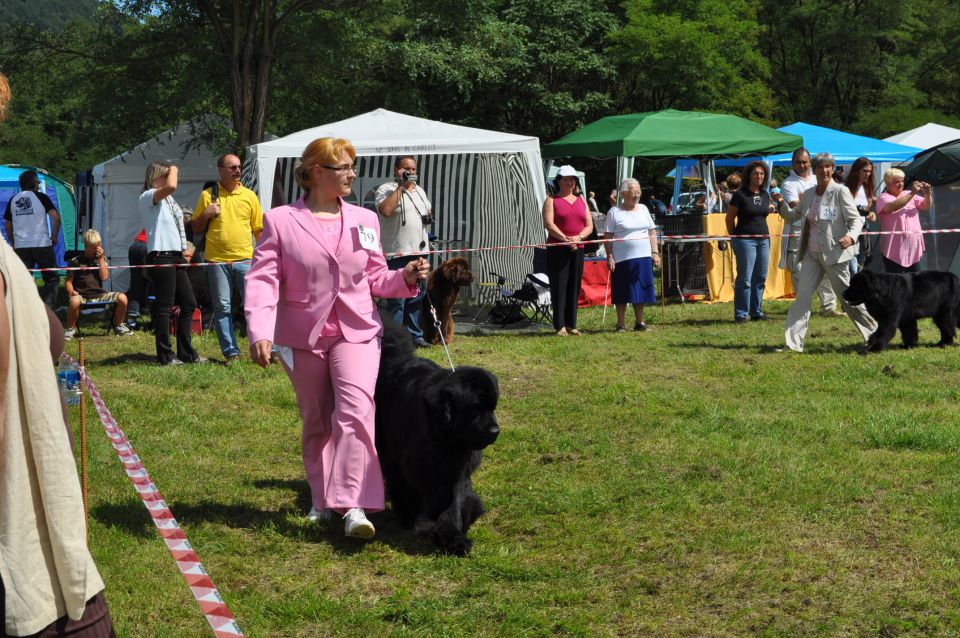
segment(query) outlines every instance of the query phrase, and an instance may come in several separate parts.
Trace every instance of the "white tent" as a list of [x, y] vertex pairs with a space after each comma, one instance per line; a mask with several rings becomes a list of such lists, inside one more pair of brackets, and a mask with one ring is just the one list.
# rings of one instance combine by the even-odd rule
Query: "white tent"
[[[392, 178], [392, 162], [396, 156], [411, 155], [417, 159], [421, 184], [432, 200], [436, 222], [431, 229], [440, 239], [469, 247], [511, 246], [543, 242], [545, 236], [539, 211], [546, 195], [538, 138], [453, 125], [378, 109], [355, 117], [305, 130], [247, 148], [263, 210], [299, 198], [300, 191], [292, 175], [293, 166], [309, 142], [327, 136], [350, 139], [358, 154], [359, 174], [354, 183], [353, 202], [372, 208], [372, 191], [378, 185]], [[467, 254], [478, 281], [490, 279], [488, 272], [494, 271], [518, 282], [532, 269], [532, 249], [514, 249]]]
[[960, 129], [953, 128], [933, 123], [928, 123], [920, 127], [886, 138], [885, 141], [920, 148], [925, 150], [949, 141], [960, 139]]
[[[92, 182], [88, 187], [91, 193], [80, 192], [78, 199], [85, 199], [92, 204], [92, 227], [99, 231], [103, 239], [103, 248], [111, 265], [128, 265], [128, 248], [142, 227], [138, 199], [142, 191], [146, 168], [152, 161], [165, 160], [176, 164], [180, 170], [179, 185], [174, 197], [182, 207], [193, 208], [198, 198], [203, 184], [218, 177], [216, 162], [218, 154], [208, 147], [196, 145], [197, 123], [185, 123], [175, 129], [160, 134], [136, 147], [98, 165], [91, 170]], [[104, 285], [112, 290], [125, 291], [128, 287], [129, 273], [126, 269], [111, 272], [111, 279]]]

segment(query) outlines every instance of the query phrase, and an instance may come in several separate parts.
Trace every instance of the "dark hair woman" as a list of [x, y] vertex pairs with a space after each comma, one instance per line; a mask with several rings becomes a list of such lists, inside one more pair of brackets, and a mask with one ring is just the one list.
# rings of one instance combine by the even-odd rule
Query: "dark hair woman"
[[[734, 192], [726, 213], [726, 225], [736, 259], [737, 276], [734, 288], [734, 321], [738, 323], [754, 320], [766, 320], [761, 307], [768, 267], [770, 243], [767, 216], [770, 211], [770, 196], [766, 189], [768, 171], [765, 162], [752, 160], [743, 170], [742, 186]], [[742, 235], [759, 235], [764, 237], [742, 237]]]
[[[876, 187], [874, 166], [871, 160], [865, 157], [860, 157], [854, 161], [846, 178], [845, 183], [853, 197], [858, 211], [865, 218], [864, 231], [870, 230], [868, 224], [878, 221], [874, 209], [876, 200]], [[851, 261], [852, 274], [856, 272], [872, 255], [872, 237], [862, 233], [859, 238], [860, 250], [856, 260]]]

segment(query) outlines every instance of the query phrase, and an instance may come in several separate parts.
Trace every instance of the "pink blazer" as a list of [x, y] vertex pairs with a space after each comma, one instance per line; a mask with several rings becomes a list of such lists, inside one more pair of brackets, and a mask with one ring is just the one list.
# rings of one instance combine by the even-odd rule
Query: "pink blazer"
[[[344, 339], [354, 343], [368, 341], [382, 332], [382, 324], [372, 297], [399, 298], [416, 296], [418, 287], [405, 284], [402, 270], [389, 271], [382, 252], [378, 216], [374, 212], [340, 201], [343, 218], [342, 233], [334, 255], [327, 249], [321, 240], [317, 222], [301, 198], [296, 203], [275, 208], [266, 213], [260, 240], [254, 251], [252, 266], [245, 278], [245, 312], [250, 343], [265, 340], [299, 349], [313, 349], [330, 312], [334, 307]], [[375, 232], [377, 249], [362, 248], [358, 226]]]

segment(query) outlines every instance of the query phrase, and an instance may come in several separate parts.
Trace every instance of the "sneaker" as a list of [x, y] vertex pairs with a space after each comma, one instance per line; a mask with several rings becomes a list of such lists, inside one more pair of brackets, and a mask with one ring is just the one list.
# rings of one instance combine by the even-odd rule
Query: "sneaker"
[[641, 321], [642, 322], [635, 323], [634, 327], [634, 331], [647, 331], [649, 327], [646, 323]]
[[345, 524], [344, 531], [345, 535], [349, 537], [364, 539], [368, 539], [373, 538], [375, 531], [373, 524], [368, 520], [362, 508], [353, 508], [348, 511], [344, 517]]
[[327, 522], [333, 519], [333, 511], [329, 509], [318, 510], [312, 506], [310, 511], [307, 515], [307, 519], [311, 522]]
[[765, 313], [762, 313], [758, 315], [751, 316], [751, 321], [766, 321], [767, 317]]
[[184, 362], [176, 358], [174, 358], [166, 362], [159, 363], [160, 366], [175, 366], [182, 365], [185, 363]]
[[749, 319], [745, 316], [741, 316], [743, 317], [736, 317], [734, 318], [734, 322], [738, 324], [746, 323]]
[[131, 336], [134, 334], [129, 327], [122, 323], [121, 323], [114, 326], [114, 331], [117, 336]]
[[68, 341], [73, 339], [76, 333], [77, 329], [73, 328], [74, 329], [66, 329], [64, 332], [64, 338]]
[[415, 345], [417, 348], [421, 348], [425, 349], [431, 347], [431, 345], [422, 338], [419, 338], [415, 340]]
[[195, 359], [190, 363], [199, 364], [207, 363], [209, 360], [207, 357], [199, 356]]
[[824, 317], [828, 317], [832, 318], [845, 316], [845, 313], [835, 308], [827, 310], [822, 310], [820, 314]]
[[622, 324], [617, 324], [615, 330], [615, 332], [619, 333], [623, 333], [626, 332], [626, 327]]
[[237, 355], [231, 355], [226, 357], [225, 360], [225, 365], [229, 366], [233, 364], [237, 363], [240, 361], [240, 357], [237, 353]]

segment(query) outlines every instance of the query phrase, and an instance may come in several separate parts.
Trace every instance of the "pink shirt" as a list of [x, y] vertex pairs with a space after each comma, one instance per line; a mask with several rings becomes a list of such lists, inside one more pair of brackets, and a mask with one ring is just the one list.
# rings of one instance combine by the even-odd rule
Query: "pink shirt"
[[881, 235], [880, 244], [882, 254], [888, 259], [903, 266], [907, 267], [919, 262], [925, 250], [925, 246], [919, 216], [919, 206], [925, 201], [922, 196], [916, 195], [902, 208], [891, 214], [880, 213], [886, 205], [898, 198], [884, 191], [878, 198], [876, 204], [876, 209], [881, 231], [915, 231], [904, 234]]
[[[588, 213], [586, 203], [582, 197], [577, 197], [572, 204], [560, 197], [554, 197], [553, 202], [553, 213], [554, 223], [563, 234], [569, 236], [580, 234], [586, 226]], [[547, 243], [561, 243], [558, 239], [548, 235]]]
[[[328, 218], [314, 217], [318, 224], [321, 236], [321, 241], [325, 247], [329, 249], [331, 253], [335, 253], [337, 245], [339, 242], [342, 229], [342, 214], [336, 217]], [[331, 307], [329, 315], [320, 332], [320, 337], [337, 336], [342, 334], [337, 316], [336, 309]]]

